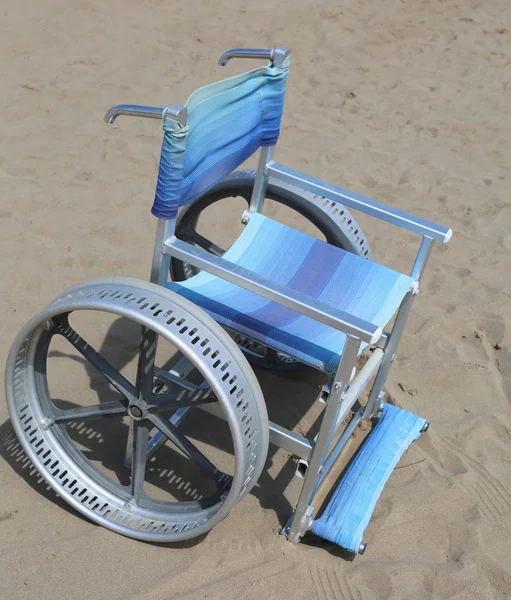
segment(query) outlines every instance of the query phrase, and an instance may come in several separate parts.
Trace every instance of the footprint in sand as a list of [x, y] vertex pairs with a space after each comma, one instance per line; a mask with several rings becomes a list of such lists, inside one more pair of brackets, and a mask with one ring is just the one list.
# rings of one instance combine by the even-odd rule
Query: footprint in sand
[[472, 497], [484, 517], [491, 521], [497, 520], [506, 517], [511, 510], [511, 492], [477, 460], [468, 454], [448, 436], [438, 439], [439, 445], [450, 454], [454, 455], [458, 460], [466, 466], [467, 470], [475, 481], [468, 483], [463, 480], [467, 477], [456, 478], [457, 483]]
[[340, 600], [364, 600], [364, 597], [355, 585], [344, 575], [340, 569], [325, 565], [324, 566], [310, 565], [309, 570], [310, 576], [315, 594], [318, 600], [329, 600], [333, 599]]
[[509, 380], [505, 378], [503, 374], [504, 370], [503, 366], [503, 362], [510, 363], [511, 361], [508, 350], [502, 348], [499, 343], [491, 344], [484, 335], [480, 335], [483, 347], [489, 360], [489, 368], [493, 379], [498, 389], [500, 390], [503, 400], [511, 403], [511, 386]]

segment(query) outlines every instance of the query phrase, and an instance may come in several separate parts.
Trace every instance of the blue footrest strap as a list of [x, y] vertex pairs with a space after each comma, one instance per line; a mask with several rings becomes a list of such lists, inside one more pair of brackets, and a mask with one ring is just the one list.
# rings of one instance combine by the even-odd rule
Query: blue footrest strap
[[323, 514], [313, 522], [312, 532], [356, 554], [359, 552], [364, 531], [368, 524], [376, 504], [385, 484], [399, 460], [410, 444], [420, 436], [426, 420], [402, 409], [387, 403], [377, 424], [364, 443], [340, 482]]

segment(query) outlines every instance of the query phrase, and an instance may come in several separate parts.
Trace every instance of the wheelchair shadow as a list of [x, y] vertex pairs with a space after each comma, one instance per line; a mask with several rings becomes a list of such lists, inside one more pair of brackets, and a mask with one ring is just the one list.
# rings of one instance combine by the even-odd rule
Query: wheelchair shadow
[[[270, 419], [294, 430], [309, 410], [317, 394], [318, 386], [324, 382], [324, 375], [309, 368], [292, 375], [280, 375], [260, 369], [255, 370], [265, 398]], [[126, 420], [110, 418], [96, 421], [76, 422], [67, 428], [69, 437], [76, 443], [87, 458], [116, 475], [121, 484], [129, 483], [130, 472], [123, 464], [129, 426]], [[201, 493], [188, 475], [189, 485], [183, 486], [183, 479], [189, 470], [189, 461], [168, 442], [159, 449], [155, 456], [148, 462], [147, 482], [171, 494], [179, 501], [199, 499]], [[265, 509], [274, 510], [281, 525], [285, 524], [293, 509], [293, 504], [286, 498], [286, 490], [294, 476], [295, 464], [293, 460], [287, 460], [276, 476], [270, 474], [278, 449], [270, 444], [266, 465], [258, 481], [251, 492]], [[0, 456], [36, 491], [69, 512], [79, 514], [56, 494], [36, 470], [20, 444], [8, 420], [0, 426]], [[116, 354], [115, 367], [121, 370], [138, 355], [138, 345], [132, 342], [140, 336], [140, 327], [126, 318], [118, 318], [111, 325], [98, 352], [109, 357]], [[205, 444], [227, 453], [232, 452], [232, 442], [227, 424], [219, 419], [197, 409], [192, 418], [188, 417], [182, 422], [184, 431]], [[81, 357], [50, 349], [49, 357], [63, 356], [82, 363], [87, 372], [90, 388], [98, 397], [98, 402], [106, 402], [116, 399], [118, 395], [99, 372]], [[178, 544], [172, 543], [172, 547], [190, 547], [202, 541], [205, 535]], [[72, 402], [55, 399], [55, 403], [62, 409], [76, 407]], [[313, 438], [319, 427], [317, 420], [305, 434]], [[163, 367], [169, 370], [179, 357], [173, 357]], [[215, 419], [215, 427], [211, 427], [211, 419]]]
[[70, 513], [79, 515], [82, 519], [87, 520], [74, 511], [71, 506], [59, 497], [38, 472], [20, 444], [9, 419], [0, 425], [0, 457], [14, 470], [16, 474], [22, 478], [36, 491], [42, 496]]
[[[264, 395], [270, 420], [292, 430], [297, 431], [309, 438], [313, 438], [319, 430], [319, 418], [303, 432], [299, 426], [317, 398], [319, 384], [325, 383], [325, 377], [320, 373], [306, 367], [304, 370], [290, 374], [278, 374], [262, 369], [255, 369], [256, 374]], [[282, 458], [277, 457], [277, 453], [284, 451], [270, 444], [266, 464], [257, 484], [252, 490], [252, 494], [256, 496], [263, 508], [274, 510], [281, 526], [285, 525], [292, 512], [298, 498], [294, 498], [291, 502], [286, 496], [287, 489], [295, 477], [296, 461], [290, 456], [275, 476], [271, 475], [273, 461], [281, 462]]]
[[[19, 442], [15, 433], [9, 420], [6, 420], [0, 427], [0, 457], [12, 468], [14, 472], [26, 482], [30, 487], [43, 497], [74, 516], [79, 518], [91, 525], [101, 527], [77, 511], [60, 497], [47, 483], [35, 468]], [[140, 542], [158, 546], [168, 546], [174, 548], [189, 548], [201, 543], [207, 536], [209, 532], [200, 536], [180, 542], [175, 542], [167, 544], [157, 544], [140, 540]]]

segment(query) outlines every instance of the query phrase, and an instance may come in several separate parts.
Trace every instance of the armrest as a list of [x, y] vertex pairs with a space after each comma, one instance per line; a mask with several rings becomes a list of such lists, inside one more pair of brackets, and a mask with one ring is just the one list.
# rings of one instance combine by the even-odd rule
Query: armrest
[[220, 257], [215, 256], [201, 249], [173, 237], [164, 243], [165, 253], [255, 293], [348, 334], [370, 344], [376, 343], [382, 335], [382, 329], [366, 321], [334, 308], [307, 295], [284, 286]]
[[267, 175], [281, 181], [342, 204], [406, 229], [440, 242], [447, 243], [452, 235], [452, 230], [400, 210], [349, 191], [342, 188], [271, 161], [267, 166]]

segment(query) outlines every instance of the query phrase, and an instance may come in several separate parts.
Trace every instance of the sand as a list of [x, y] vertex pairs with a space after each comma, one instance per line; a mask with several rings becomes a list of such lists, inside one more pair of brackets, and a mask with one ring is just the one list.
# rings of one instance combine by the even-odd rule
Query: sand
[[[455, 234], [449, 246], [436, 246], [388, 384], [388, 394], [394, 402], [431, 420], [431, 430], [409, 450], [387, 484], [365, 536], [369, 550], [352, 562], [331, 545], [312, 538], [295, 548], [277, 534], [299, 489], [282, 452], [271, 452], [262, 484], [207, 536], [174, 546], [154, 546], [123, 538], [78, 517], [31, 475], [16, 447], [4, 402], [0, 404], [0, 597], [8, 599], [125, 599], [210, 598], [467, 599], [506, 598], [511, 595], [511, 335], [510, 70], [511, 6], [507, 0], [445, 2], [441, 0], [310, 2], [200, 2], [43, 0], [27, 4], [5, 0], [1, 6], [0, 133], [2, 362], [20, 326], [66, 286], [102, 275], [147, 278], [155, 223], [150, 213], [160, 142], [157, 123], [125, 118], [112, 127], [101, 121], [106, 109], [120, 101], [161, 105], [184, 101], [195, 88], [248, 67], [234, 61], [222, 72], [215, 59], [228, 47], [288, 45], [294, 52], [278, 160], [453, 228]], [[268, 404], [306, 429], [316, 413], [306, 410], [321, 378], [309, 370], [294, 381], [266, 375], [262, 382]], [[417, 238], [360, 216], [378, 261], [406, 269], [416, 248]], [[237, 215], [210, 224], [226, 236]]]

